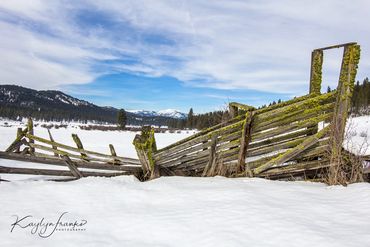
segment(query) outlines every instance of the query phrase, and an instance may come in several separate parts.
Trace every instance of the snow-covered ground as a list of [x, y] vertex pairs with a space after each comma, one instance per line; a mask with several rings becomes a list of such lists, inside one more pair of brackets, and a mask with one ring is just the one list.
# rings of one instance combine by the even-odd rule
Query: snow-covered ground
[[[0, 182], [0, 246], [370, 246], [370, 184], [366, 183], [354, 184], [347, 187], [335, 186], [329, 187], [319, 183], [299, 182], [284, 182], [245, 178], [231, 179], [219, 177], [211, 178], [163, 177], [149, 182], [141, 183], [131, 176], [124, 176], [112, 178], [83, 178], [77, 181], [61, 183], [41, 180], [36, 181], [30, 180], [30, 176], [1, 174], [2, 178], [6, 179], [10, 176], [17, 176], [13, 183]], [[66, 128], [52, 129], [52, 133], [56, 141], [74, 145], [71, 134], [77, 132], [86, 149], [109, 153], [108, 144], [114, 145], [119, 156], [137, 157], [132, 142], [136, 133], [121, 131], [91, 131], [81, 130], [74, 125]], [[360, 117], [350, 121], [346, 145], [354, 148], [370, 140], [370, 117]], [[0, 150], [4, 150], [15, 138], [17, 125], [6, 127], [0, 122]], [[182, 132], [181, 134], [160, 133], [156, 135], [157, 144], [160, 148], [192, 134], [192, 132]], [[58, 225], [55, 231], [53, 226], [45, 227], [46, 223], [55, 223], [59, 217], [62, 224], [75, 222], [83, 226], [70, 227]], [[29, 166], [33, 164], [0, 159], [0, 165], [9, 166]], [[35, 133], [40, 136], [48, 137], [47, 130], [36, 126]], [[16, 220], [31, 215], [12, 227]], [[43, 217], [42, 225], [37, 227]], [[47, 165], [40, 165], [46, 169]]]
[[[370, 246], [370, 184], [365, 183], [355, 184], [345, 187], [337, 186], [329, 187], [319, 183], [297, 182], [284, 182], [242, 178], [236, 179], [229, 179], [221, 177], [207, 178], [175, 177], [164, 177], [144, 183], [138, 181], [133, 177], [124, 176], [113, 178], [84, 178], [77, 181], [61, 183], [43, 181], [0, 183], [0, 226], [1, 246], [154, 246], [323, 246], [328, 247], [349, 246]], [[23, 227], [33, 222], [35, 224], [44, 218], [43, 223], [54, 223], [65, 212], [61, 220], [62, 224], [69, 222], [85, 223], [74, 231], [61, 229], [73, 229], [59, 226], [53, 234], [54, 227], [42, 228]], [[29, 215], [32, 216], [22, 221], [11, 230], [11, 226], [16, 220]]]

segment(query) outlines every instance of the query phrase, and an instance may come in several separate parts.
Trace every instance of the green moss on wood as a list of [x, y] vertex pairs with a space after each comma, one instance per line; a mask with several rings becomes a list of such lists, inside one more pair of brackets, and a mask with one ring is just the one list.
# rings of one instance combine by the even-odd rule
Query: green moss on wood
[[312, 53], [311, 69], [310, 84], [310, 94], [319, 94], [321, 93], [322, 73], [323, 55], [323, 51], [321, 50], [314, 50]]
[[146, 153], [146, 156], [150, 165], [151, 169], [154, 169], [155, 164], [153, 155], [157, 150], [156, 143], [154, 135], [154, 129], [149, 126], [143, 126], [141, 135], [136, 137], [133, 142], [134, 145], [137, 150], [141, 150]]

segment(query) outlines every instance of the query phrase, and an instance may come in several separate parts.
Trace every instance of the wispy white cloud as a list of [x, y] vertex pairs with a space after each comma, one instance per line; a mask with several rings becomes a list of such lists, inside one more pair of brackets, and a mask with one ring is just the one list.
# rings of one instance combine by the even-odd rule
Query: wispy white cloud
[[[119, 71], [156, 77], [164, 75], [175, 77], [189, 86], [229, 89], [243, 88], [278, 93], [302, 94], [306, 92], [309, 77], [310, 53], [314, 48], [342, 42], [357, 41], [362, 45], [362, 57], [358, 79], [364, 77], [370, 69], [370, 38], [367, 34], [370, 24], [364, 20], [370, 5], [368, 1], [357, 0], [340, 2], [332, 0], [318, 2], [285, 0], [281, 1], [264, 0], [258, 1], [153, 1], [135, 0], [117, 1], [113, 0], [77, 1], [16, 1], [0, 2], [0, 37], [0, 51], [2, 55], [0, 62], [0, 83], [22, 83], [27, 86], [51, 88], [73, 83], [77, 84], [90, 82], [100, 75]], [[339, 68], [335, 56], [329, 56], [325, 63], [325, 81], [336, 81]], [[124, 60], [131, 57], [135, 62], [130, 63], [123, 62], [112, 64], [105, 62], [113, 60]], [[96, 19], [88, 20], [84, 23], [78, 16], [87, 17], [90, 13], [97, 14]]]

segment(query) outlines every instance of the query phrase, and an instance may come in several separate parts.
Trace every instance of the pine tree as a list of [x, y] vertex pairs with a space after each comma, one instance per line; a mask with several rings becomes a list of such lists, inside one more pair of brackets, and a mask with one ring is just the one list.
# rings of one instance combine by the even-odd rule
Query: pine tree
[[194, 117], [193, 110], [191, 107], [188, 114], [187, 123], [187, 127], [189, 128], [193, 128], [194, 126]]
[[124, 109], [120, 109], [118, 112], [117, 117], [117, 123], [120, 129], [125, 129], [127, 122], [127, 118], [126, 113]]

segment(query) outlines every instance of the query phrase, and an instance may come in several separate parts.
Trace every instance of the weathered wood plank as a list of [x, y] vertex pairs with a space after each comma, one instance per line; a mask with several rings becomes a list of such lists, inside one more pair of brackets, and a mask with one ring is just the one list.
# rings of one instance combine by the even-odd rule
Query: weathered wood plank
[[347, 118], [350, 107], [353, 87], [354, 85], [358, 65], [360, 57], [360, 46], [355, 44], [344, 46], [344, 49], [338, 88], [337, 87], [338, 95], [336, 101], [336, 105], [332, 121], [332, 125], [330, 139], [331, 139], [330, 144], [331, 157], [330, 158], [331, 166], [329, 169], [329, 184], [335, 184], [338, 182], [337, 179], [338, 171], [345, 171], [340, 167], [343, 165], [342, 158], [342, 144], [344, 139], [344, 135]]
[[77, 134], [72, 134], [72, 137], [77, 147], [80, 151], [80, 152], [82, 159], [86, 160], [88, 161], [89, 159], [85, 151], [84, 150], [83, 145], [80, 139]]
[[211, 145], [210, 150], [209, 159], [203, 171], [202, 175], [203, 177], [208, 176], [212, 176], [212, 173], [215, 168], [214, 167], [216, 163], [216, 150], [217, 140], [217, 136], [213, 136], [211, 141]]
[[[28, 118], [27, 128], [28, 132], [28, 134], [33, 135], [34, 133], [33, 126], [34, 128], [33, 123], [33, 122], [32, 118]], [[31, 147], [30, 148], [29, 150], [30, 154], [31, 154], [35, 152], [35, 148]], [[30, 138], [29, 138], [28, 142], [30, 143], [34, 143], [34, 140]]]
[[251, 170], [250, 170], [248, 165], [245, 164], [245, 162], [248, 146], [251, 140], [251, 132], [252, 124], [254, 113], [252, 112], [247, 112], [245, 121], [243, 125], [242, 136], [241, 136], [239, 152], [238, 161], [237, 172], [240, 173], [244, 171], [246, 171], [247, 176], [250, 177], [252, 176]]
[[191, 136], [181, 140], [163, 148], [158, 150], [157, 153], [160, 153], [169, 149], [180, 146], [180, 145], [188, 142], [193, 141], [193, 139], [201, 137], [195, 141], [195, 142], [199, 142], [201, 140], [205, 140], [201, 138], [202, 137], [208, 137], [205, 139], [208, 139], [214, 134], [218, 132], [221, 132], [226, 129], [230, 127], [234, 127], [242, 124], [243, 120], [243, 116], [238, 116], [224, 123], [218, 124], [214, 126], [207, 129], [201, 131]]
[[[40, 137], [27, 134], [25, 136], [36, 141], [42, 142], [50, 145], [54, 145], [58, 147], [63, 149], [80, 153], [81, 151], [80, 149], [72, 147], [56, 142], [52, 142], [46, 139]], [[137, 159], [128, 158], [119, 156], [116, 156], [118, 157], [114, 157], [124, 163], [140, 164]], [[113, 157], [110, 155], [108, 155], [92, 151], [86, 150], [84, 150], [85, 153], [91, 155], [95, 156], [100, 157], [111, 159]]]
[[165, 149], [160, 150], [156, 152], [156, 157], [159, 157], [167, 155], [169, 153], [175, 152], [195, 145], [208, 140], [214, 135], [218, 135], [218, 136], [227, 134], [235, 132], [239, 130], [242, 125], [244, 120], [242, 120], [227, 126], [211, 131], [206, 134], [193, 138], [190, 140], [179, 144], [174, 146], [168, 147]]
[[323, 50], [313, 50], [311, 56], [311, 65], [310, 78], [310, 82], [309, 93], [312, 94], [321, 94], [322, 74], [323, 54]]
[[[0, 151], [0, 158], [21, 161], [37, 163], [51, 165], [66, 166], [65, 162], [61, 159], [50, 155], [35, 153], [36, 156], [32, 156], [13, 153], [9, 153]], [[99, 169], [104, 170], [108, 170], [123, 171], [136, 173], [141, 170], [139, 165], [135, 166], [115, 166], [107, 163], [89, 162], [74, 160], [74, 161], [79, 168]]]
[[288, 132], [297, 131], [304, 128], [311, 127], [315, 124], [316, 124], [323, 121], [327, 121], [333, 118], [333, 113], [326, 113], [328, 114], [323, 114], [317, 117], [312, 118], [295, 123], [277, 128], [265, 131], [261, 131], [256, 133], [252, 133], [252, 142], [256, 142], [262, 140], [278, 135]]
[[263, 122], [257, 123], [255, 123], [254, 128], [253, 128], [255, 132], [261, 131], [273, 128], [284, 125], [290, 124], [299, 121], [308, 119], [332, 112], [333, 112], [334, 108], [334, 103], [330, 103], [328, 104], [315, 107], [317, 108], [303, 110], [291, 116], [285, 116], [283, 115], [278, 117], [278, 118]]
[[[51, 133], [49, 129], [47, 129], [50, 141], [54, 143], [54, 140]], [[57, 150], [57, 146], [53, 145], [52, 144], [52, 148], [55, 150]], [[59, 157], [58, 153], [54, 152], [54, 156], [57, 157]]]
[[63, 155], [62, 158], [65, 162], [70, 171], [74, 177], [78, 179], [83, 177], [82, 173], [79, 171], [77, 167], [74, 163], [67, 155]]
[[[69, 176], [73, 177], [73, 174], [68, 170], [63, 171], [61, 170], [43, 169], [21, 168], [10, 167], [0, 166], [0, 173], [15, 174], [35, 175], [56, 176]], [[85, 171], [81, 171], [81, 174], [85, 177], [89, 176], [110, 177], [125, 175], [130, 175], [125, 172], [109, 172], [109, 173]]]
[[318, 142], [320, 138], [322, 138], [329, 132], [330, 128], [329, 127], [331, 126], [328, 126], [323, 129], [314, 135], [307, 138], [300, 144], [294, 148], [291, 149], [274, 159], [273, 159], [265, 164], [258, 167], [253, 170], [253, 174], [258, 174], [273, 166], [282, 164], [283, 163], [293, 158]]

